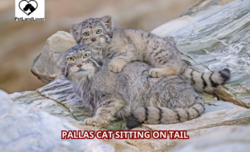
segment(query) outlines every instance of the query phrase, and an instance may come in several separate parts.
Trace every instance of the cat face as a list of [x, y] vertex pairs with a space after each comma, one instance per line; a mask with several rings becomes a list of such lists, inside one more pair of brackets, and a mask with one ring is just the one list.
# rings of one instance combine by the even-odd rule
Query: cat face
[[85, 20], [81, 23], [72, 25], [70, 28], [70, 31], [77, 44], [84, 44], [99, 43], [101, 44], [108, 43], [112, 37], [113, 23], [112, 18], [109, 16], [105, 16], [101, 18], [92, 18]]
[[78, 82], [82, 80], [83, 79], [92, 77], [96, 71], [99, 66], [100, 68], [100, 66], [91, 56], [92, 49], [87, 45], [77, 45], [73, 47], [66, 51], [65, 55], [64, 55], [62, 72], [64, 76], [68, 78], [73, 81]]

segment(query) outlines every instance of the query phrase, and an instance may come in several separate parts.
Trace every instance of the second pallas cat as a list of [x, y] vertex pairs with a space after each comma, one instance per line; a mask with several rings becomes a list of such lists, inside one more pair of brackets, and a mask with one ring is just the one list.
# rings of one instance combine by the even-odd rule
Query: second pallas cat
[[71, 26], [70, 31], [73, 37], [78, 44], [90, 44], [96, 48], [99, 44], [103, 52], [99, 55], [104, 55], [109, 57], [112, 59], [108, 66], [111, 71], [116, 73], [121, 72], [125, 65], [133, 61], [144, 61], [148, 63], [154, 67], [149, 70], [149, 72], [152, 77], [160, 77], [166, 75], [177, 75], [182, 74], [191, 80], [192, 84], [196, 90], [202, 92], [202, 91], [211, 92], [213, 91], [213, 88], [225, 83], [230, 77], [230, 69], [224, 69], [218, 72], [213, 73], [203, 73], [196, 70], [188, 65], [184, 62], [182, 60], [179, 52], [175, 45], [174, 39], [170, 38], [161, 38], [149, 32], [138, 30], [127, 29], [119, 30], [114, 29], [114, 25], [111, 16], [105, 16], [101, 18], [92, 18], [85, 20], [79, 24], [75, 24]]

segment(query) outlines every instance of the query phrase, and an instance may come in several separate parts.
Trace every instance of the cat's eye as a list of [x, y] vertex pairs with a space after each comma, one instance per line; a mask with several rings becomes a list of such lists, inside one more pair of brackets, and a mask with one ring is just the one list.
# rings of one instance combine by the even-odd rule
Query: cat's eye
[[82, 34], [86, 37], [90, 36], [89, 35], [89, 32], [85, 32]]
[[87, 53], [83, 55], [83, 58], [87, 58], [91, 55], [88, 53]]
[[101, 34], [102, 32], [101, 28], [100, 30], [99, 28], [96, 32], [96, 34]]
[[70, 61], [74, 61], [74, 58], [72, 57], [68, 57], [67, 60]]

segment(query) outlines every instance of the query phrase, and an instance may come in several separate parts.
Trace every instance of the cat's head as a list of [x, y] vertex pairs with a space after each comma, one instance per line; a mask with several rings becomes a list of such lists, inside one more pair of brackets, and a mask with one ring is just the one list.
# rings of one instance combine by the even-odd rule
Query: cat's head
[[62, 71], [63, 75], [72, 81], [77, 83], [84, 79], [93, 77], [98, 68], [101, 66], [99, 62], [97, 61], [91, 56], [95, 50], [93, 52], [93, 48], [92, 48], [88, 45], [76, 45], [65, 52], [63, 59], [61, 71]]
[[101, 18], [92, 18], [85, 20], [82, 22], [78, 24], [75, 24], [70, 27], [70, 32], [75, 40], [77, 44], [87, 44], [96, 43], [105, 44], [109, 42], [111, 40], [112, 36], [112, 32], [114, 28], [113, 22], [111, 17], [109, 16], [105, 16]]

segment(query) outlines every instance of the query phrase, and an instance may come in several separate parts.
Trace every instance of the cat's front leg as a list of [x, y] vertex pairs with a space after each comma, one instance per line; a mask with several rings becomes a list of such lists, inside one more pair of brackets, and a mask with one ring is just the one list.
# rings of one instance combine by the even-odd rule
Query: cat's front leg
[[109, 124], [113, 117], [116, 112], [126, 105], [126, 103], [124, 99], [123, 99], [121, 95], [115, 95], [115, 96], [102, 102], [104, 104], [101, 104], [99, 108], [97, 110], [95, 114], [92, 118], [89, 118], [85, 119], [84, 124], [87, 125], [96, 127], [101, 128], [106, 128]]

